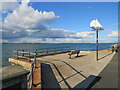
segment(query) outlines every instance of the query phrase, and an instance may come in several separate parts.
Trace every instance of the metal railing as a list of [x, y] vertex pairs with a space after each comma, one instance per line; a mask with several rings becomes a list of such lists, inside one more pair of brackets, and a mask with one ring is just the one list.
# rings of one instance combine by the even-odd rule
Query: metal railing
[[16, 57], [19, 58], [24, 58], [31, 61], [32, 57], [33, 58], [31, 67], [29, 75], [27, 77], [27, 81], [29, 84], [29, 86], [30, 90], [32, 90], [32, 86], [34, 86], [34, 82], [33, 84], [34, 80], [34, 75], [36, 62], [36, 58], [38, 54], [45, 53], [55, 52], [62, 51], [66, 51], [70, 49], [65, 47], [64, 48], [62, 47], [59, 48], [46, 48], [40, 49], [36, 49], [33, 51], [27, 50], [23, 49], [25, 50], [21, 50], [13, 51], [16, 53]]
[[[57, 47], [53, 48], [47, 48], [33, 49], [26, 49], [13, 51], [17, 54], [16, 55], [15, 57], [20, 58], [24, 58], [30, 60], [32, 60], [30, 59], [34, 57], [34, 55], [44, 54], [47, 53], [56, 52], [63, 51], [74, 50], [78, 50], [78, 48], [79, 48], [80, 51], [93, 50], [94, 51], [97, 49], [93, 48], [82, 48], [81, 46], [81, 48], [77, 47]], [[100, 49], [101, 48], [106, 49], [104, 48], [106, 47], [99, 47], [99, 51]], [[109, 48], [108, 47], [108, 49], [109, 49]]]
[[36, 60], [36, 56], [34, 56], [34, 61], [33, 59], [32, 65], [30, 71], [30, 73], [27, 77], [27, 82], [29, 82], [29, 86], [30, 90], [32, 90], [32, 86], [34, 85], [33, 81], [34, 83], [34, 76], [35, 68]]
[[35, 55], [49, 53], [53, 52], [66, 51], [71, 49], [67, 47], [59, 47], [57, 48], [46, 48], [31, 50], [33, 49], [29, 50], [31, 49], [27, 50], [28, 49], [24, 50], [26, 49], [13, 51], [16, 53], [15, 57], [18, 58], [24, 58], [30, 60], [32, 60], [30, 59], [34, 57], [34, 55]]

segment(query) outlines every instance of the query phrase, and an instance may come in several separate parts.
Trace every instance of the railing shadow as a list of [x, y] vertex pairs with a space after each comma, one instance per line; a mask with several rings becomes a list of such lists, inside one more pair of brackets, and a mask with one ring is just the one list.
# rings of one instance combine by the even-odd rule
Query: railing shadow
[[112, 54], [113, 53], [110, 53], [98, 59], [99, 60], [100, 60]]
[[[42, 74], [42, 88], [56, 88], [60, 90], [62, 90], [62, 89], [59, 84], [60, 82], [57, 81], [53, 72], [52, 69], [49, 64], [45, 64], [43, 63], [41, 64]], [[68, 89], [72, 90], [71, 89], [79, 88], [81, 90], [88, 90], [97, 82], [102, 78], [97, 76], [91, 75], [90, 76], [85, 78], [85, 80], [84, 80], [75, 86], [76, 87], [71, 88], [71, 86], [67, 83], [66, 79], [67, 79], [69, 78], [64, 78], [63, 76], [57, 67], [54, 63], [52, 63], [55, 68], [59, 74], [66, 85], [67, 85]], [[75, 75], [77, 74], [75, 74], [71, 76], [69, 77], [71, 77]]]
[[59, 85], [55, 76], [52, 70], [52, 69], [49, 64], [41, 63], [41, 78], [42, 76], [41, 81], [42, 88], [60, 88], [60, 85]]
[[[77, 73], [84, 77], [84, 78], [88, 78], [87, 77], [78, 71], [73, 67], [69, 64], [64, 61], [56, 59], [48, 59], [50, 60], [59, 61], [64, 63], [72, 69]], [[45, 57], [44, 59], [46, 59]], [[51, 63], [51, 62], [50, 61], [50, 63]]]
[[[62, 60], [58, 60], [58, 59], [43, 58], [43, 59], [48, 59], [53, 61], [59, 61], [65, 63], [65, 65], [69, 66], [71, 69], [74, 70], [76, 73], [70, 76], [67, 77], [67, 78], [64, 78], [61, 72], [59, 71], [58, 67], [55, 64], [49, 61], [44, 61], [48, 63], [51, 63], [57, 71], [61, 78], [63, 79], [60, 81], [59, 82], [55, 82], [59, 84], [60, 82], [64, 81], [65, 84], [66, 84], [67, 87], [70, 89], [72, 89], [70, 85], [67, 82], [66, 80], [71, 77], [75, 76], [76, 74], [79, 74], [86, 79], [81, 82], [73, 88], [74, 89], [74, 88], [82, 88], [82, 90], [86, 90], [86, 87], [87, 89], [91, 88], [94, 84], [100, 80], [101, 77], [95, 76], [94, 75], [91, 75], [89, 77], [87, 77], [81, 73], [82, 71], [79, 72], [79, 71], [77, 71], [74, 67], [67, 63], [68, 62], [62, 61]], [[85, 56], [85, 55], [82, 55], [82, 56]], [[81, 57], [81, 56], [80, 57]], [[80, 90], [81, 90], [81, 89]]]

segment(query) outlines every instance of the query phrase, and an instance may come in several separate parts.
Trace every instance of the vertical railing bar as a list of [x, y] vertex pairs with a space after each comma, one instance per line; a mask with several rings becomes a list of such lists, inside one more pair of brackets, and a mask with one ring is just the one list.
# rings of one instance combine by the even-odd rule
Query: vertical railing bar
[[23, 51], [23, 55], [21, 56], [24, 56], [24, 49], [21, 51]]
[[64, 51], [64, 48], [62, 46], [61, 51]]
[[37, 52], [38, 50], [36, 48], [36, 56], [38, 53]]
[[46, 47], [46, 53], [48, 53], [48, 49]]
[[17, 60], [18, 58], [18, 49], [17, 51]]
[[55, 52], [57, 52], [56, 49], [55, 47]]
[[34, 63], [32, 65], [32, 86], [33, 84], [33, 75]]
[[30, 58], [30, 50], [28, 54], [29, 58], [29, 61], [31, 61]]

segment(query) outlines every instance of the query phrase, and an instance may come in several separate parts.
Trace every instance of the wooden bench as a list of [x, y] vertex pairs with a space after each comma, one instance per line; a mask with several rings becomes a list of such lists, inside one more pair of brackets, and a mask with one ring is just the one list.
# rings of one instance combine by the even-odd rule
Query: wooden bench
[[76, 54], [77, 54], [77, 57], [79, 55], [80, 51], [81, 50], [70, 50], [72, 51], [68, 54], [70, 57], [68, 58], [72, 58], [71, 57], [71, 55]]

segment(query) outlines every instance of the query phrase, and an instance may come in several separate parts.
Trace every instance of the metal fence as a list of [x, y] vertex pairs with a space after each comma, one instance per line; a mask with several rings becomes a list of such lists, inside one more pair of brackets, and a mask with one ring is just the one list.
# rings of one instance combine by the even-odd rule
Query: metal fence
[[58, 48], [45, 48], [32, 50], [32, 49], [27, 50], [27, 49], [20, 50], [14, 51], [16, 53], [15, 57], [18, 58], [24, 58], [30, 60], [31, 60], [31, 56], [33, 58], [35, 55], [44, 54], [46, 53], [57, 52], [70, 50], [70, 48], [66, 47], [60, 47]]
[[34, 60], [33, 60], [32, 64], [29, 75], [27, 77], [27, 82], [29, 82], [29, 86], [30, 90], [32, 90], [32, 86], [34, 85], [33, 81], [34, 83], [34, 75], [33, 77], [34, 74], [36, 61], [36, 56], [34, 56]]

